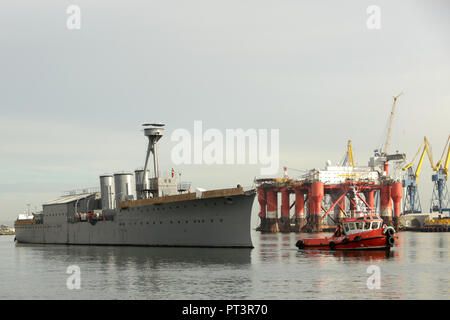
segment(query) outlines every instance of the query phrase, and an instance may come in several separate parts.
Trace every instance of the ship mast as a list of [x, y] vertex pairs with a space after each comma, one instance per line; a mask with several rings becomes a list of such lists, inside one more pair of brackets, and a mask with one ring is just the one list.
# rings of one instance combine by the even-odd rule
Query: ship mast
[[156, 180], [159, 176], [159, 168], [157, 147], [157, 143], [163, 135], [165, 125], [161, 123], [154, 123], [150, 124], [143, 124], [143, 126], [147, 128], [144, 129], [144, 135], [147, 136], [149, 141], [147, 151], [144, 168], [143, 180], [142, 182], [143, 188], [142, 193], [143, 191], [143, 198], [149, 198], [150, 192], [149, 180], [148, 173], [148, 169], [150, 154], [154, 155], [153, 156], [154, 170], [154, 177]]

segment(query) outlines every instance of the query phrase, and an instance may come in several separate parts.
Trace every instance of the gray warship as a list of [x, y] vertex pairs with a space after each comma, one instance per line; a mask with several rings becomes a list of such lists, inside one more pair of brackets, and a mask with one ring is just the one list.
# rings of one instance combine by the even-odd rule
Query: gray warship
[[[236, 188], [205, 190], [199, 188], [192, 192], [174, 177], [162, 178], [159, 174], [157, 143], [163, 135], [164, 124], [144, 124], [144, 133], [149, 139], [144, 168], [133, 173], [126, 172], [100, 176], [100, 192], [84, 192], [65, 195], [44, 204], [42, 212], [24, 216], [20, 214], [15, 223], [16, 241], [22, 243], [82, 245], [173, 246], [198, 247], [234, 247], [252, 248], [250, 228], [251, 211], [256, 192], [252, 189], [246, 191], [238, 184]], [[150, 178], [149, 161], [153, 154], [153, 174]]]

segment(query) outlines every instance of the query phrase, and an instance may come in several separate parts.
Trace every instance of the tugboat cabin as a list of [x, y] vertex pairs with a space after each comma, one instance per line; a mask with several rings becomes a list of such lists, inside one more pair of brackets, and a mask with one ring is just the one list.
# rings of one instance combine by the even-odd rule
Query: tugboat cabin
[[350, 218], [344, 219], [342, 225], [344, 235], [349, 235], [366, 231], [370, 231], [383, 228], [383, 220], [377, 216], [373, 215], [369, 215], [361, 217], [354, 218]]

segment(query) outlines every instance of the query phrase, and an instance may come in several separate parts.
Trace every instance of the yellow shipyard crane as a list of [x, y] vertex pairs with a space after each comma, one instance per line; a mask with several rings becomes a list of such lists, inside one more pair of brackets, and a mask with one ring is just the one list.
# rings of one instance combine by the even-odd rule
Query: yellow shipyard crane
[[344, 158], [341, 162], [341, 166], [349, 166], [354, 167], [354, 159], [352, 149], [351, 140], [348, 140], [347, 148], [347, 152], [345, 154]]
[[[448, 171], [450, 159], [450, 134], [445, 145], [440, 159], [437, 163], [433, 170], [436, 171], [442, 170], [448, 180], [448, 176], [449, 172]], [[444, 159], [444, 155], [447, 148], [447, 154], [445, 160]]]
[[[448, 171], [450, 159], [450, 134], [445, 145], [440, 159], [433, 168], [436, 173], [432, 175], [432, 180], [434, 183], [430, 209], [430, 212], [439, 212], [440, 215], [444, 212], [450, 212], [449, 199], [447, 188], [447, 181], [449, 173]], [[444, 154], [447, 149], [447, 154], [444, 161]]]
[[[421, 170], [425, 155], [427, 155], [429, 160], [432, 167], [435, 168], [432, 157], [431, 147], [426, 137], [425, 136], [423, 141], [419, 147], [412, 161], [401, 169], [404, 171], [408, 171], [406, 175], [405, 179], [403, 179], [403, 185], [405, 192], [403, 207], [403, 214], [414, 213], [421, 213], [422, 211], [418, 189], [418, 180]], [[413, 166], [421, 150], [422, 150], [419, 162], [414, 171]]]
[[[414, 178], [416, 184], [418, 183], [418, 179], [422, 166], [425, 155], [426, 154], [427, 154], [432, 168], [436, 171], [437, 166], [434, 166], [431, 150], [431, 146], [428, 141], [426, 137], [424, 137], [424, 139], [418, 150], [415, 155], [412, 161], [404, 167], [401, 169], [404, 171], [408, 170], [408, 174], [411, 173]], [[414, 164], [416, 159], [422, 148], [423, 148], [423, 150], [418, 164], [414, 173], [413, 175], [412, 173], [412, 167]]]
[[347, 147], [347, 151], [349, 162], [353, 168], [354, 166], [354, 162], [352, 149], [351, 140], [349, 140], [348, 143]]

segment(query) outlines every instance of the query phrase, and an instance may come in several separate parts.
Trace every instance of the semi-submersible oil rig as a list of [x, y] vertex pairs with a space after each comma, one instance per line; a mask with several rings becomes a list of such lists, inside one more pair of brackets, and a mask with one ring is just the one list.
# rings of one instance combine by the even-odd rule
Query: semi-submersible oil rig
[[[257, 179], [258, 201], [260, 205], [260, 215], [261, 223], [257, 230], [265, 232], [320, 232], [332, 225], [341, 222], [343, 218], [360, 213], [379, 213], [385, 223], [398, 229], [402, 195], [402, 182], [389, 176], [387, 161], [398, 161], [404, 159], [404, 154], [372, 157], [368, 167], [340, 166], [331, 166], [329, 162], [324, 170], [313, 169], [297, 180], [286, 177], [278, 179]], [[278, 193], [281, 193], [281, 218], [278, 217]], [[290, 212], [294, 206], [294, 213], [291, 219]], [[350, 211], [346, 210], [348, 206]]]

